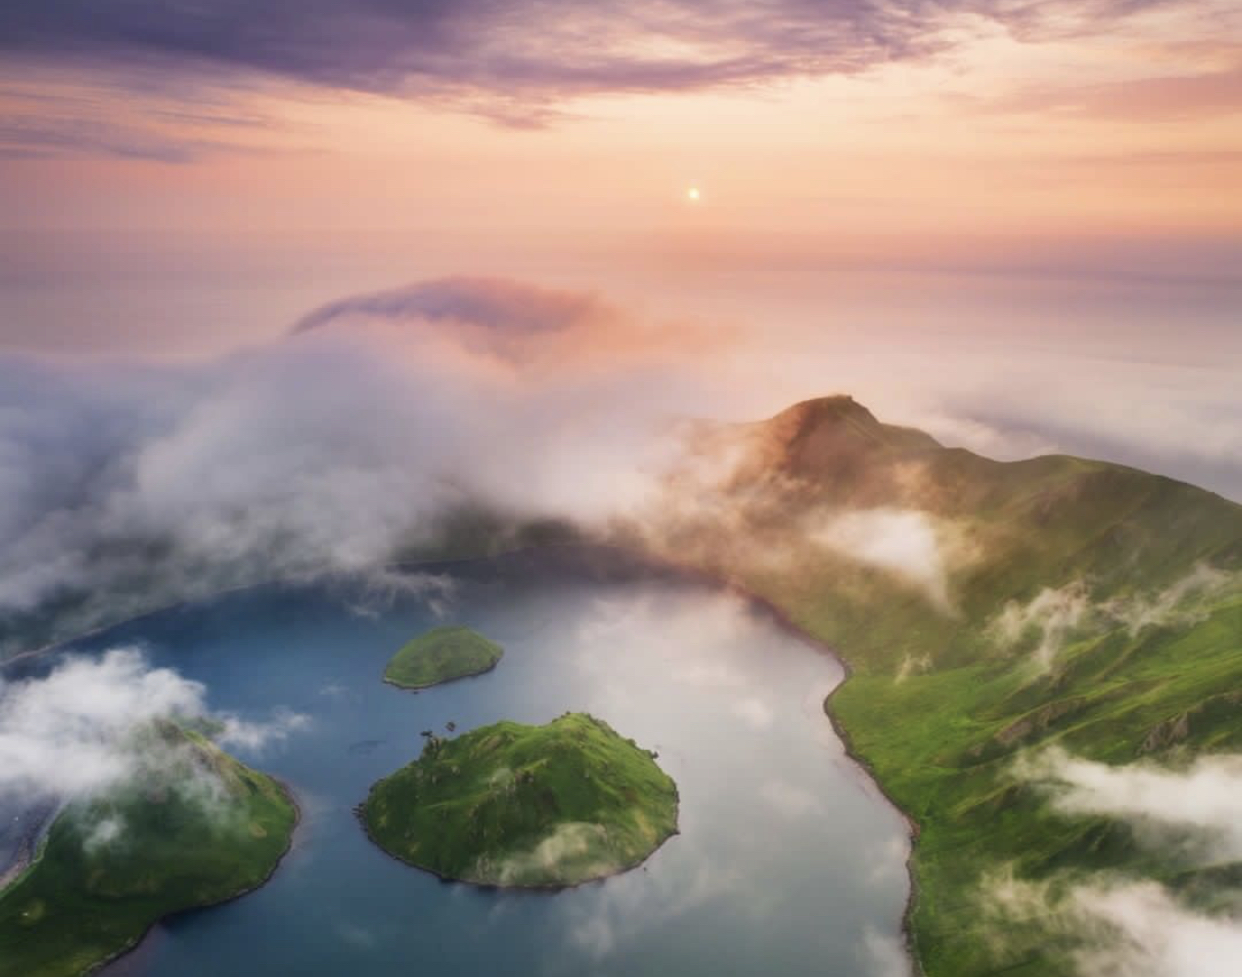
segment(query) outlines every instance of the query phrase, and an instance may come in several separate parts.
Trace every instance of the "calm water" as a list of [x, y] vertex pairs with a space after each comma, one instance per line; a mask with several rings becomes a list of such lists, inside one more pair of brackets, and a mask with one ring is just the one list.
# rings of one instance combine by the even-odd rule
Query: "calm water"
[[[566, 560], [520, 559], [455, 568], [449, 600], [269, 587], [150, 617], [79, 645], [80, 652], [141, 643], [153, 660], [207, 684], [212, 707], [261, 721], [280, 706], [311, 716], [311, 726], [260, 754], [237, 754], [290, 783], [301, 801], [304, 817], [294, 848], [268, 886], [234, 903], [185, 915], [160, 925], [137, 952], [107, 970], [109, 977], [206, 977], [260, 975], [518, 974], [545, 975], [803, 975], [894, 977], [907, 971], [897, 947], [899, 920], [906, 893], [902, 821], [844, 753], [820, 707], [823, 697], [842, 677], [839, 664], [778, 628], [757, 607], [695, 583], [649, 574], [588, 572]], [[589, 710], [658, 755], [681, 789], [681, 830], [642, 869], [556, 895], [484, 892], [440, 881], [389, 859], [367, 841], [351, 813], [372, 782], [418, 755], [421, 730], [456, 722], [459, 732], [503, 718], [540, 724], [567, 710]], [[468, 623], [504, 645], [506, 655], [495, 672], [414, 695], [386, 686], [378, 679], [390, 653], [412, 634], [443, 620]]]

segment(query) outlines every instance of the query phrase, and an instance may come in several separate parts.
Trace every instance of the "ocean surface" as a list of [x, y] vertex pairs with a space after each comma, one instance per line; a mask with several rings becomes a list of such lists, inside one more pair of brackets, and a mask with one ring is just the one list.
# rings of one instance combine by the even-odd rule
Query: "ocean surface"
[[[697, 581], [612, 562], [605, 554], [559, 554], [442, 566], [404, 577], [400, 585], [266, 586], [151, 615], [21, 666], [10, 678], [46, 671], [65, 653], [97, 654], [109, 648], [141, 646], [153, 661], [207, 685], [211, 708], [261, 722], [291, 711], [309, 722], [258, 752], [233, 752], [290, 784], [304, 813], [292, 850], [267, 886], [235, 902], [178, 916], [159, 925], [136, 951], [106, 969], [108, 977], [203, 977], [429, 975], [833, 975], [837, 977], [903, 977], [909, 972], [900, 936], [908, 843], [902, 819], [845, 753], [821, 707], [824, 697], [843, 677], [838, 661], [784, 629], [761, 607]], [[352, 812], [374, 781], [418, 756], [423, 729], [464, 731], [505, 718], [534, 724], [580, 709], [589, 711], [658, 755], [680, 787], [680, 830], [642, 868], [556, 895], [489, 891], [441, 881], [389, 858], [367, 840]], [[505, 657], [493, 672], [414, 694], [381, 683], [384, 663], [404, 641], [432, 625], [464, 622], [505, 646]]]

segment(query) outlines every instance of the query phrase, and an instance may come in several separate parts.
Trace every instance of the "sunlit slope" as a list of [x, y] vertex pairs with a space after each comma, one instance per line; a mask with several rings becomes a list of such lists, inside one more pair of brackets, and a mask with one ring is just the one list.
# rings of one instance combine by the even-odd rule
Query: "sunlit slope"
[[914, 859], [919, 891], [913, 922], [920, 957], [933, 977], [969, 977], [974, 974], [1063, 975], [1066, 946], [1042, 932], [993, 921], [984, 914], [986, 877], [1012, 868], [1019, 876], [1046, 877], [1061, 870], [1117, 868], [1207, 890], [1220, 872], [1188, 872], [1137, 847], [1123, 824], [1054, 814], [1040, 794], [1010, 775], [1019, 750], [1055, 741], [1085, 756], [1108, 761], [1242, 749], [1242, 508], [1196, 487], [1119, 466], [1061, 456], [1005, 464], [939, 445], [923, 434], [884, 425], [848, 397], [805, 403], [743, 432], [748, 453], [713, 512], [727, 511], [735, 531], [725, 545], [707, 541], [692, 518], [679, 527], [674, 549], [713, 571], [733, 577], [781, 609], [797, 625], [840, 650], [854, 674], [829, 703], [854, 748], [921, 829]]
[[672, 780], [657, 766], [654, 755], [621, 737], [605, 723], [586, 714], [574, 712], [539, 727], [504, 721], [446, 740], [430, 737], [420, 758], [374, 785], [360, 815], [372, 839], [397, 858], [447, 878], [495, 886], [559, 888], [614, 874], [641, 863], [677, 829], [678, 793]]
[[[1096, 599], [1151, 592], [1175, 583], [1201, 563], [1226, 570], [1242, 567], [1242, 507], [1190, 485], [1120, 466], [1064, 456], [1049, 456], [1013, 463], [995, 462], [962, 449], [943, 448], [926, 435], [878, 423], [866, 408], [847, 398], [828, 398], [795, 407], [745, 432], [753, 448], [726, 491], [739, 501], [737, 523], [741, 532], [732, 551], [693, 538], [703, 527], [690, 521], [684, 551], [745, 579], [792, 614], [798, 623], [840, 645], [858, 672], [895, 668], [907, 653], [930, 654], [939, 662], [968, 662], [994, 653], [980, 626], [1008, 601], [1033, 599], [1041, 589], [1082, 581]], [[949, 606], [936, 614], [921, 582], [855, 558], [849, 539], [841, 549], [815, 543], [816, 532], [839, 513], [924, 513], [942, 559]]]
[[70, 805], [51, 826], [42, 854], [26, 874], [0, 896], [0, 975], [7, 977], [72, 977], [86, 972], [137, 942], [155, 922], [172, 913], [222, 902], [253, 889], [268, 878], [289, 846], [297, 811], [284, 790], [270, 778], [239, 763], [197, 735], [162, 722], [150, 732], [152, 765], [134, 786], [99, 800]]

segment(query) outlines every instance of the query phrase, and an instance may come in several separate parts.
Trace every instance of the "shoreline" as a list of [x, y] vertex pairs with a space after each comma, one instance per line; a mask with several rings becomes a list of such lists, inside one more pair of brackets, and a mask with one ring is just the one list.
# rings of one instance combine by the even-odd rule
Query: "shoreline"
[[[349, 579], [338, 572], [330, 574], [309, 574], [273, 577], [227, 587], [163, 604], [105, 623], [99, 624], [33, 648], [0, 658], [0, 672], [12, 664], [41, 657], [63, 649], [73, 644], [143, 620], [150, 617], [199, 603], [210, 603], [228, 595], [270, 586], [314, 586], [333, 580]], [[529, 545], [515, 548], [488, 555], [448, 558], [428, 558], [424, 560], [398, 561], [383, 565], [380, 570], [386, 572], [416, 570], [421, 567], [438, 566], [448, 568], [459, 565], [486, 562], [513, 555], [550, 549], [563, 544], [551, 544], [542, 546]], [[566, 546], [601, 548], [596, 544], [565, 544]]]
[[416, 694], [423, 691], [465, 680], [479, 677], [488, 674], [496, 669], [503, 657], [503, 653], [496, 661], [478, 671], [466, 673], [423, 685], [408, 685], [389, 678], [385, 674], [382, 678], [383, 683], [402, 691]]
[[48, 803], [47, 809], [25, 833], [8, 868], [0, 874], [0, 899], [4, 896], [11, 887], [17, 884], [26, 873], [41, 857], [41, 851], [47, 832], [58, 814], [61, 806], [60, 801]]
[[876, 787], [881, 795], [898, 814], [905, 825], [910, 846], [905, 865], [908, 887], [907, 897], [901, 920], [901, 930], [904, 944], [911, 962], [913, 977], [924, 977], [925, 973], [917, 948], [917, 942], [913, 925], [913, 915], [917, 907], [919, 895], [919, 886], [913, 863], [915, 850], [921, 831], [918, 822], [896, 802], [869, 763], [855, 751], [850, 735], [830, 707], [832, 699], [851, 677], [852, 669], [848, 662], [839, 658], [846, 672], [841, 682], [830, 691], [823, 701], [823, 710], [834, 731], [842, 743], [847, 757], [859, 767]]
[[900, 923], [903, 944], [912, 966], [912, 977], [925, 977], [913, 925], [913, 916], [919, 899], [919, 887], [914, 868], [914, 854], [921, 832], [920, 824], [892, 796], [869, 762], [856, 752], [851, 736], [831, 708], [832, 700], [852, 677], [854, 670], [848, 658], [826, 641], [811, 634], [795, 623], [789, 614], [768, 598], [753, 591], [735, 578], [665, 558], [656, 558], [628, 548], [609, 544], [585, 544], [597, 549], [606, 549], [645, 559], [662, 569], [675, 571], [679, 575], [736, 596], [761, 609], [778, 628], [821, 654], [825, 654], [839, 663], [843, 671], [842, 679], [827, 693], [822, 702], [822, 710], [843, 747], [845, 756], [859, 769], [903, 822], [911, 851], [905, 862], [907, 882], [907, 896]]
[[196, 906], [187, 907], [164, 914], [154, 921], [130, 943], [84, 970], [80, 977], [99, 977], [124, 958], [138, 951], [156, 927], [168, 920], [190, 913], [226, 905], [239, 900], [259, 890], [269, 883], [294, 849], [298, 834], [303, 826], [303, 812], [296, 794], [288, 783], [271, 775], [263, 774], [279, 786], [294, 810], [294, 821], [288, 842], [271, 868], [262, 879], [222, 899]]
[[914, 854], [921, 832], [920, 824], [891, 795], [868, 761], [856, 752], [851, 736], [831, 708], [832, 700], [853, 676], [853, 667], [847, 658], [825, 641], [810, 634], [793, 622], [789, 615], [770, 600], [751, 591], [735, 581], [719, 581], [721, 585], [765, 610], [779, 627], [821, 653], [829, 655], [841, 665], [844, 674], [841, 679], [825, 696], [822, 703], [822, 710], [843, 747], [846, 757], [857, 766], [904, 823], [911, 851], [904, 864], [908, 883], [907, 897], [901, 920], [901, 931], [904, 945], [911, 962], [913, 977], [924, 977], [925, 973], [917, 948], [917, 942], [913, 926], [913, 915], [918, 903], [919, 887], [914, 868]]
[[[531, 885], [504, 884], [496, 882], [482, 882], [445, 875], [432, 868], [415, 863], [387, 849], [374, 837], [366, 820], [365, 801], [354, 806], [352, 812], [372, 846], [384, 855], [400, 864], [430, 875], [445, 885], [467, 885], [484, 892], [509, 893], [524, 893], [533, 895], [554, 896], [562, 892], [603, 883], [610, 879], [643, 866], [652, 858], [673, 838], [681, 834], [679, 823], [670, 833], [660, 840], [652, 850], [631, 864], [621, 866], [605, 874], [571, 883]], [[678, 794], [677, 815], [680, 816], [680, 799]]]
[[[384, 565], [384, 571], [417, 572], [426, 568], [491, 563], [526, 555], [553, 552], [604, 552], [633, 561], [635, 567], [672, 574], [729, 593], [763, 610], [777, 626], [817, 652], [828, 655], [841, 665], [844, 676], [823, 699], [822, 710], [844, 749], [845, 755], [868, 779], [905, 824], [911, 855], [906, 859], [907, 899], [899, 925], [914, 977], [925, 976], [912, 923], [920, 891], [914, 868], [914, 853], [921, 831], [918, 822], [896, 802], [868, 762], [855, 752], [850, 735], [830, 707], [833, 698], [852, 676], [854, 670], [848, 658], [833, 646], [798, 626], [782, 608], [722, 571], [713, 571], [647, 553], [637, 548], [614, 543], [584, 541], [526, 545], [490, 554], [453, 558], [399, 561]], [[10, 663], [37, 658], [78, 641], [191, 603], [215, 600], [230, 594], [269, 585], [312, 585], [330, 578], [308, 576], [277, 578], [226, 588], [211, 594], [171, 603], [0, 661], [0, 672]], [[366, 831], [369, 840], [389, 857], [432, 875], [447, 883], [475, 884], [445, 877], [386, 852]], [[562, 890], [529, 888], [517, 891], [554, 892]], [[416, 694], [421, 691], [388, 683], [395, 688]]]

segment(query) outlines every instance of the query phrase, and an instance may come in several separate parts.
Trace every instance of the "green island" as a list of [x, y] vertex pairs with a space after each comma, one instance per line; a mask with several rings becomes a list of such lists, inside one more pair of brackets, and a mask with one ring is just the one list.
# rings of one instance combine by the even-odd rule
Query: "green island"
[[563, 888], [612, 875], [639, 865], [677, 830], [678, 796], [675, 784], [656, 764], [654, 754], [619, 736], [609, 725], [585, 713], [568, 713], [541, 727], [504, 721], [446, 740], [429, 736], [419, 759], [374, 785], [359, 814], [372, 840], [394, 857], [446, 879], [496, 887]]
[[[850, 748], [914, 824], [913, 895], [907, 922], [915, 955], [929, 977], [1062, 977], [1079, 938], [1037, 915], [1000, 919], [987, 913], [996, 879], [1011, 878], [1062, 888], [1086, 876], [1151, 879], [1201, 910], [1219, 911], [1242, 893], [1242, 863], [1186, 864], [1174, 847], [1148, 848], [1122, 820], [1057, 810], [1045, 789], [1015, 774], [1019, 757], [1055, 744], [1080, 757], [1115, 765], [1150, 759], [1178, 766], [1202, 754], [1242, 750], [1242, 507], [1194, 486], [1113, 464], [1059, 455], [1005, 463], [942, 445], [923, 432], [886, 425], [847, 396], [806, 402], [742, 431], [754, 450], [727, 491], [737, 491], [739, 517], [728, 547], [715, 546], [711, 524], [681, 526], [654, 553], [740, 584], [796, 627], [840, 653], [851, 675], [824, 705]], [[918, 530], [902, 513], [922, 513], [945, 556], [942, 581], [879, 565], [856, 521], [864, 512], [881, 540], [886, 529]], [[788, 554], [781, 560], [746, 559], [747, 552]]]
[[482, 674], [495, 667], [503, 655], [503, 648], [467, 627], [442, 625], [406, 643], [387, 664], [384, 675], [386, 682], [405, 689], [419, 690], [456, 679]]
[[289, 847], [297, 818], [297, 807], [281, 785], [224, 753], [199, 734], [162, 720], [146, 731], [141, 753], [150, 761], [132, 786], [68, 805], [55, 819], [33, 863], [0, 896], [0, 974], [4, 977], [76, 977], [90, 972], [136, 945], [156, 922], [170, 914], [229, 901], [265, 883]]

